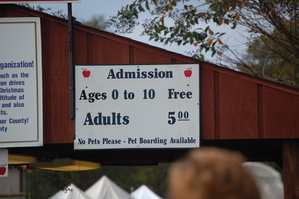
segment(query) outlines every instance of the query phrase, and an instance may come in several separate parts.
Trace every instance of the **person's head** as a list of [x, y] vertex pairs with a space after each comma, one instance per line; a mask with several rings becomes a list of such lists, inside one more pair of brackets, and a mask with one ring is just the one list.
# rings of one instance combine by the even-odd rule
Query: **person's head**
[[244, 156], [240, 153], [216, 148], [203, 147], [203, 148], [193, 150], [181, 161], [172, 165], [169, 172], [169, 199], [260, 199], [258, 188], [255, 184], [253, 179], [251, 176], [242, 165], [245, 160]]

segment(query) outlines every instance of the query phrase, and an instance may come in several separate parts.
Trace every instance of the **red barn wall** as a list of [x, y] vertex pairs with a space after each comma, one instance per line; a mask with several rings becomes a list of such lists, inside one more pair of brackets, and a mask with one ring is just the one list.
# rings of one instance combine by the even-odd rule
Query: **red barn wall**
[[[299, 90], [257, 78], [228, 69], [216, 66], [207, 62], [203, 62], [129, 39], [109, 33], [80, 25], [74, 24], [73, 36], [74, 40], [74, 64], [141, 64], [186, 63], [200, 63], [200, 71], [201, 85], [200, 89], [201, 111], [201, 140], [252, 139], [299, 138]], [[0, 17], [41, 17], [43, 76], [44, 127], [44, 144], [73, 143], [74, 137], [74, 122], [71, 118], [70, 99], [70, 91], [69, 50], [67, 21], [25, 8], [12, 5], [0, 5]]]

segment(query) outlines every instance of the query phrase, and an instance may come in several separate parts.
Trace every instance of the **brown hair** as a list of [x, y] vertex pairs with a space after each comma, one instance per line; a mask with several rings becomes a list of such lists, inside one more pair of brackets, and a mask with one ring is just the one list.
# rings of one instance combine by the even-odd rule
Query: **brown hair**
[[245, 160], [244, 156], [241, 153], [215, 148], [204, 147], [199, 149], [193, 150], [189, 153], [185, 159], [175, 164], [170, 168], [169, 179], [169, 199], [260, 199], [258, 188], [255, 184], [253, 179], [249, 173], [245, 169], [242, 164]]

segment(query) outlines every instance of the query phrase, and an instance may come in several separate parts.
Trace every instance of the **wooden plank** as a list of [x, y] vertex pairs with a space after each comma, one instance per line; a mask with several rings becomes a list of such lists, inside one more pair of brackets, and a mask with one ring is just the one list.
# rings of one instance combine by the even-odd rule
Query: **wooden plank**
[[89, 34], [88, 35], [88, 64], [129, 64], [129, 46], [109, 39], [104, 38], [100, 36]]
[[17, 11], [19, 10], [9, 9], [5, 9], [5, 8], [9, 7], [9, 6], [1, 4], [0, 6], [3, 7], [4, 7], [5, 12], [5, 15], [8, 17], [29, 17], [33, 16], [29, 13], [24, 13]]
[[283, 144], [283, 173], [284, 194], [284, 199], [298, 199], [299, 197], [299, 177], [298, 179], [299, 173], [299, 160], [298, 156], [299, 152], [299, 140], [285, 140]]
[[132, 64], [136, 64], [135, 61], [135, 52], [134, 54], [135, 50], [135, 47], [133, 46], [129, 46], [129, 63]]
[[220, 92], [219, 97], [214, 100], [219, 100], [219, 114], [220, 120], [219, 124], [220, 134], [220, 139], [249, 139], [258, 138], [258, 116], [257, 93], [257, 84], [250, 82], [234, 77], [224, 74], [219, 74], [219, 90]]
[[[42, 62], [43, 70], [42, 68], [43, 76], [43, 127], [44, 131], [43, 135], [44, 143], [51, 143], [51, 139], [52, 135], [51, 132], [52, 130], [50, 117], [51, 119], [51, 97], [52, 93], [51, 86], [51, 76], [48, 74], [51, 74], [51, 67], [47, 67], [45, 66], [51, 65], [51, 60], [50, 56], [42, 56]], [[49, 41], [50, 35], [50, 22], [45, 20], [41, 24], [41, 28], [42, 32], [41, 36], [42, 42], [42, 54], [45, 55], [50, 54], [50, 49], [47, 47], [50, 46], [50, 39]]]
[[[299, 90], [293, 87], [292, 87], [282, 84], [272, 81], [266, 79], [260, 78], [244, 73], [238, 72], [234, 70], [227, 67], [221, 67], [215, 64], [211, 63], [206, 63], [207, 64], [203, 64], [202, 66], [219, 73], [228, 75], [248, 81], [254, 83], [259, 84], [280, 90], [297, 95], [299, 95]], [[205, 62], [200, 61], [202, 62], [200, 63], [205, 63]]]
[[136, 48], [135, 46], [134, 51], [134, 63], [139, 64], [147, 64], [151, 63], [152, 64], [156, 64], [171, 63], [171, 57], [164, 56], [160, 54], [153, 52], [148, 51], [144, 49]]
[[69, 59], [68, 40], [67, 27], [61, 25], [56, 23], [49, 23], [49, 34], [47, 39], [50, 41], [49, 44], [47, 54], [43, 54], [43, 58], [44, 57], [48, 56], [50, 63], [44, 63], [47, 65], [43, 67], [51, 67], [50, 74], [45, 74], [51, 78], [47, 80], [50, 82], [49, 90], [43, 91], [45, 92], [50, 91], [50, 103], [46, 105], [49, 107], [48, 115], [45, 116], [50, 122], [51, 127], [50, 136], [50, 143], [73, 143], [73, 129], [72, 122], [70, 118], [70, 95], [69, 72], [69, 64], [68, 57]]
[[263, 104], [264, 110], [264, 134], [265, 138], [299, 138], [299, 95], [295, 95], [271, 88], [267, 87], [264, 87], [264, 100]]
[[264, 97], [264, 89], [263, 91], [264, 86], [258, 84], [257, 86], [258, 96], [258, 137], [261, 138], [265, 138], [264, 133], [264, 114], [263, 116], [264, 110], [264, 105], [263, 107], [264, 101], [263, 103]]
[[73, 41], [74, 59], [74, 64], [87, 64], [88, 62], [88, 58], [87, 58], [88, 53], [87, 38], [88, 33], [80, 30], [74, 29], [73, 34]]
[[205, 68], [201, 68], [200, 81], [201, 86], [200, 89], [200, 95], [201, 105], [200, 109], [201, 117], [200, 115], [201, 121], [201, 139], [215, 139], [215, 108], [214, 104], [215, 100], [214, 89], [214, 72]]
[[219, 76], [220, 76], [219, 72], [215, 71], [214, 72], [214, 96], [215, 94], [214, 101], [214, 112], [215, 116], [214, 120], [215, 124], [215, 139], [219, 139], [221, 138], [220, 133], [220, 80]]

